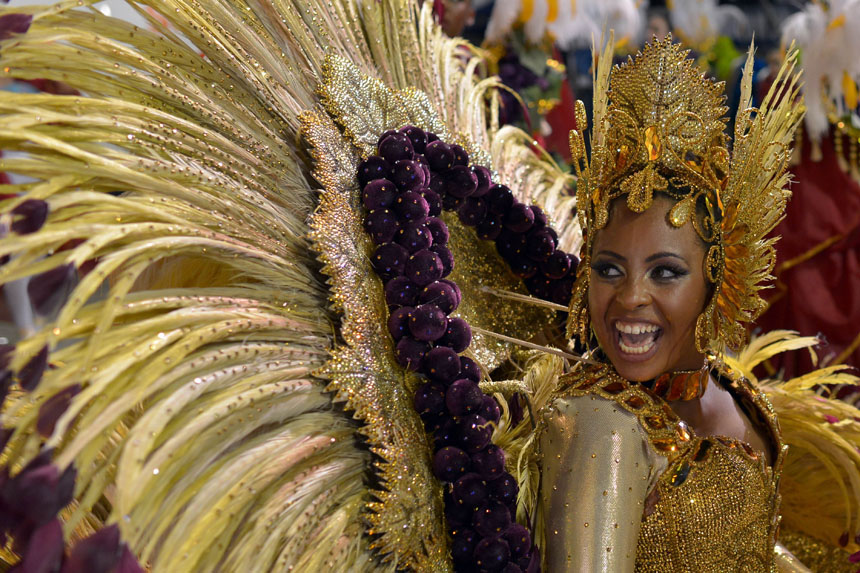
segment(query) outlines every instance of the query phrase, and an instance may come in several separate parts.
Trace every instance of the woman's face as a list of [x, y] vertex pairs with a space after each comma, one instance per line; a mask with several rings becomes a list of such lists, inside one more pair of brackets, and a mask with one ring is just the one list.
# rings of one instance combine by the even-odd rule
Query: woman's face
[[671, 199], [658, 195], [650, 208], [640, 214], [630, 211], [623, 199], [614, 201], [607, 226], [596, 233], [593, 246], [588, 302], [594, 330], [601, 346], [620, 375], [630, 381], [646, 381], [670, 371], [700, 368], [704, 358], [695, 348], [695, 327], [698, 316], [704, 308], [708, 291], [703, 265], [706, 249], [689, 222], [679, 228], [672, 227], [667, 220], [668, 211], [675, 204]]

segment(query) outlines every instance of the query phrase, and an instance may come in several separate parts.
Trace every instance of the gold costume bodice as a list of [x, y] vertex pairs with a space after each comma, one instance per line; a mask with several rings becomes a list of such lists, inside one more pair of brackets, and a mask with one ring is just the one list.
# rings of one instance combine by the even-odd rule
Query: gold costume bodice
[[774, 550], [779, 521], [778, 481], [785, 450], [772, 407], [764, 396], [745, 379], [723, 369], [721, 381], [753, 422], [763, 429], [773, 448], [773, 466], [769, 465], [764, 455], [738, 439], [716, 436], [698, 437], [672, 410], [666, 402], [638, 384], [625, 381], [608, 366], [590, 367], [562, 379], [557, 396], [544, 413], [540, 444], [543, 472], [540, 509], [545, 525], [547, 571], [715, 572], [768, 572], [776, 570]]

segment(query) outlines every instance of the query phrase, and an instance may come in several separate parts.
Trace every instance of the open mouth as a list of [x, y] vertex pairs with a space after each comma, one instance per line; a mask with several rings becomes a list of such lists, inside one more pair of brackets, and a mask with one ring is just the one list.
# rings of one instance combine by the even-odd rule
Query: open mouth
[[614, 326], [616, 331], [618, 347], [623, 353], [631, 355], [644, 355], [653, 349], [662, 333], [662, 329], [654, 324], [638, 322], [637, 323], [616, 321]]

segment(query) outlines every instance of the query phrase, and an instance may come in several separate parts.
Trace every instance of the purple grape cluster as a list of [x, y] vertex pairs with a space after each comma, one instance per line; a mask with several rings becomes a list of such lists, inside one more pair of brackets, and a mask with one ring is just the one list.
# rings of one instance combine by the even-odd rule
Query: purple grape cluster
[[540, 561], [528, 530], [514, 521], [518, 485], [512, 475], [505, 471], [505, 453], [491, 442], [492, 430], [502, 414], [498, 403], [477, 386], [482, 374], [478, 363], [460, 354], [471, 344], [471, 329], [464, 319], [449, 316], [460, 304], [461, 291], [448, 277], [455, 261], [447, 246], [449, 231], [439, 216], [443, 210], [456, 210], [462, 222], [475, 228], [480, 239], [495, 240], [499, 252], [533, 294], [564, 304], [569, 300], [577, 260], [556, 248], [558, 239], [540, 208], [518, 203], [509, 188], [492, 182], [488, 168], [469, 165], [469, 156], [461, 146], [450, 145], [416, 127], [408, 126], [383, 133], [378, 142], [378, 153], [360, 164], [358, 174], [366, 214], [365, 227], [376, 245], [371, 264], [385, 283], [385, 298], [390, 310], [388, 329], [396, 344], [396, 359], [405, 368], [420, 373], [427, 381], [418, 388], [413, 404], [434, 438], [433, 473], [445, 483], [446, 514], [452, 537], [452, 556], [458, 570], [501, 571], [538, 571]]

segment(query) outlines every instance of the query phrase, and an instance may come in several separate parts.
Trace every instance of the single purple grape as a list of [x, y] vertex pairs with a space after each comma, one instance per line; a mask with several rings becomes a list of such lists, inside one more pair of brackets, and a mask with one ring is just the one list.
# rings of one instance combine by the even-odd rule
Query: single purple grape
[[477, 473], [468, 473], [455, 481], [453, 488], [453, 495], [456, 502], [460, 504], [474, 509], [484, 504], [488, 499], [487, 486]]
[[473, 194], [477, 188], [478, 183], [476, 175], [467, 167], [462, 165], [456, 165], [450, 169], [446, 175], [447, 184], [446, 189], [448, 194], [454, 197], [461, 198], [466, 198]]
[[511, 524], [511, 517], [510, 512], [504, 504], [497, 501], [491, 501], [478, 509], [473, 518], [473, 524], [476, 531], [484, 537], [490, 537], [498, 535], [507, 529]]
[[502, 217], [500, 215], [493, 213], [489, 213], [477, 224], [476, 231], [478, 237], [483, 240], [493, 240], [497, 239], [503, 229]]
[[423, 249], [412, 254], [406, 261], [404, 269], [405, 276], [420, 287], [424, 287], [442, 278], [444, 268], [440, 257], [434, 251], [427, 249]]
[[444, 142], [437, 140], [427, 144], [424, 152], [431, 169], [438, 173], [446, 171], [454, 165], [454, 154], [450, 147]]
[[476, 532], [471, 528], [457, 529], [452, 535], [451, 554], [455, 563], [468, 564], [472, 562], [474, 558], [474, 550], [480, 538]]
[[446, 224], [440, 219], [436, 217], [427, 217], [426, 224], [431, 232], [433, 240], [433, 245], [446, 245], [449, 239], [449, 231]]
[[475, 165], [470, 168], [477, 178], [478, 184], [476, 189], [471, 196], [474, 198], [483, 197], [488, 194], [490, 186], [492, 185], [490, 170], [480, 165]]
[[454, 156], [454, 166], [468, 166], [469, 158], [468, 154], [462, 146], [456, 144], [452, 144], [450, 148]]
[[411, 160], [413, 156], [414, 152], [411, 141], [406, 135], [399, 133], [395, 133], [390, 135], [381, 141], [378, 147], [381, 156], [392, 165], [400, 160]]
[[403, 367], [412, 371], [417, 371], [421, 366], [422, 359], [428, 352], [430, 348], [429, 344], [425, 342], [416, 340], [408, 336], [404, 336], [397, 344], [395, 353], [398, 363]]
[[471, 453], [479, 451], [489, 444], [493, 429], [486, 419], [475, 414], [466, 416], [460, 423], [461, 441], [464, 450]]
[[497, 184], [491, 186], [487, 194], [487, 199], [490, 211], [503, 216], [510, 210], [514, 203], [514, 197], [512, 191], [506, 186], [501, 184]]
[[[473, 471], [477, 472], [482, 478], [488, 482], [500, 477], [505, 473], [505, 456], [504, 452], [499, 446], [491, 444], [486, 448], [472, 454], [471, 456]], [[450, 387], [447, 392], [450, 393]], [[446, 395], [446, 404], [447, 402], [447, 394]]]
[[419, 415], [436, 415], [444, 413], [445, 407], [445, 388], [441, 383], [435, 382], [428, 382], [418, 387], [414, 399], [414, 406]]
[[488, 211], [486, 202], [482, 199], [469, 197], [461, 205], [458, 210], [458, 215], [462, 223], [468, 226], [475, 226], [482, 222], [486, 216]]
[[424, 175], [425, 186], [429, 184], [432, 174], [428, 163], [425, 156], [422, 154], [417, 154], [416, 153], [412, 160], [419, 164]]
[[416, 153], [424, 153], [428, 141], [427, 139], [427, 135], [421, 128], [409, 125], [400, 128], [400, 132], [405, 134], [410, 140]]
[[395, 277], [385, 284], [385, 298], [388, 305], [393, 306], [414, 306], [420, 289], [407, 278], [402, 277]]
[[459, 427], [457, 421], [450, 417], [445, 415], [442, 420], [434, 430], [434, 434], [435, 446], [438, 448], [455, 445], [459, 442]]
[[445, 197], [447, 193], [447, 184], [446, 180], [444, 176], [438, 173], [432, 173], [429, 183], [427, 187], [437, 194], [441, 199]]
[[468, 357], [460, 357], [461, 367], [460, 378], [466, 378], [474, 381], [475, 382], [479, 382], [481, 378], [481, 370], [479, 365], [472, 359]]
[[504, 228], [495, 240], [496, 247], [500, 255], [507, 260], [511, 260], [515, 256], [524, 255], [527, 247], [527, 240], [525, 235], [520, 233], [516, 233], [506, 228]]
[[515, 255], [509, 259], [509, 265], [513, 273], [517, 276], [523, 279], [526, 279], [535, 275], [538, 270], [537, 263], [525, 256], [519, 255]]
[[394, 237], [395, 241], [411, 253], [428, 248], [432, 245], [432, 234], [423, 221], [410, 221], [401, 226]]
[[364, 186], [362, 194], [362, 200], [364, 207], [370, 211], [392, 207], [398, 193], [396, 186], [390, 181], [386, 179], [374, 179]]
[[457, 295], [449, 285], [440, 281], [436, 281], [426, 286], [423, 291], [419, 294], [419, 302], [423, 304], [428, 303], [436, 305], [445, 313], [449, 314], [457, 308]]
[[408, 252], [401, 246], [395, 243], [385, 243], [377, 247], [371, 258], [371, 262], [376, 272], [383, 280], [387, 280], [403, 274], [406, 262], [409, 256]]
[[398, 130], [392, 129], [390, 129], [383, 132], [378, 139], [377, 144], [376, 143], [377, 149], [382, 142], [382, 141], [386, 139], [388, 136], [393, 135], [398, 133]]
[[471, 342], [472, 334], [471, 328], [467, 322], [461, 318], [457, 317], [453, 317], [448, 320], [447, 328], [440, 342], [441, 345], [448, 346], [458, 353], [462, 352], [468, 347]]
[[480, 569], [492, 572], [500, 571], [506, 566], [510, 559], [510, 550], [506, 541], [498, 537], [483, 538], [476, 546], [474, 553], [475, 562]]
[[390, 178], [401, 191], [413, 191], [425, 185], [425, 174], [419, 163], [411, 160], [402, 159], [396, 162], [392, 168]]
[[424, 198], [428, 205], [428, 215], [431, 217], [438, 217], [442, 212], [442, 201], [438, 194], [434, 191], [426, 187], [417, 189], [418, 193]]
[[442, 197], [442, 206], [444, 211], [454, 211], [458, 209], [463, 203], [464, 199], [450, 194], [446, 190]]
[[482, 417], [493, 423], [498, 424], [501, 416], [501, 409], [496, 399], [491, 396], [485, 395], [483, 399], [483, 404], [477, 413]]
[[517, 523], [513, 523], [500, 535], [509, 545], [513, 559], [518, 559], [528, 554], [532, 546], [531, 536], [527, 528]]
[[364, 188], [369, 182], [386, 177], [391, 167], [389, 163], [381, 157], [374, 155], [359, 164], [358, 171], [358, 179], [361, 187]]
[[539, 266], [543, 274], [550, 279], [560, 279], [566, 276], [571, 269], [571, 261], [568, 255], [562, 251], [556, 250], [545, 260], [541, 262]]
[[555, 282], [552, 293], [552, 301], [561, 305], [568, 305], [571, 297], [574, 283], [574, 276], [570, 274], [568, 276]]
[[394, 340], [396, 342], [409, 333], [409, 315], [414, 308], [409, 306], [405, 306], [395, 309], [390, 315], [387, 324], [389, 332]]
[[423, 304], [414, 308], [410, 315], [409, 328], [412, 335], [415, 339], [431, 342], [440, 338], [444, 333], [447, 325], [448, 319], [444, 312], [433, 304]]
[[444, 511], [445, 516], [449, 529], [455, 531], [470, 528], [473, 520], [473, 509], [457, 502], [449, 488], [445, 488], [446, 490], [443, 494], [443, 498], [445, 506]]
[[442, 264], [442, 277], [445, 277], [449, 275], [453, 269], [454, 265], [454, 257], [450, 250], [447, 246], [433, 244], [430, 248], [430, 250], [437, 254]]
[[426, 200], [419, 193], [412, 191], [407, 191], [397, 196], [394, 202], [393, 208], [395, 212], [402, 221], [423, 220], [429, 215], [429, 206]]
[[441, 448], [434, 456], [433, 463], [434, 475], [442, 481], [452, 483], [467, 473], [470, 467], [470, 457], [461, 449], [451, 446]]
[[448, 279], [442, 279], [439, 281], [450, 286], [455, 294], [457, 307], [461, 303], [462, 299], [461, 291], [457, 284], [452, 281]]
[[477, 383], [467, 379], [461, 379], [456, 381], [448, 387], [445, 397], [445, 401], [448, 411], [454, 416], [460, 416], [475, 412], [482, 406], [484, 394], [479, 388]]
[[515, 479], [511, 474], [505, 472], [499, 477], [487, 483], [492, 498], [501, 502], [511, 508], [516, 503], [518, 491], [518, 486]]
[[531, 294], [536, 297], [545, 300], [550, 300], [553, 283], [552, 279], [548, 278], [539, 271], [532, 276], [524, 280], [524, 283]]
[[365, 228], [375, 243], [380, 244], [389, 242], [394, 238], [399, 228], [399, 224], [395, 213], [388, 209], [378, 209], [369, 212], [365, 219]]
[[550, 233], [545, 229], [541, 229], [530, 233], [527, 240], [527, 255], [532, 261], [539, 262], [545, 261], [555, 252], [556, 246], [556, 242]]
[[504, 217], [504, 224], [506, 228], [518, 233], [524, 233], [530, 230], [534, 223], [534, 213], [528, 206], [522, 203], [515, 202]]
[[424, 365], [424, 373], [432, 379], [445, 383], [449, 383], [454, 381], [460, 370], [460, 358], [452, 349], [445, 347], [436, 347], [428, 352], [426, 358]]

